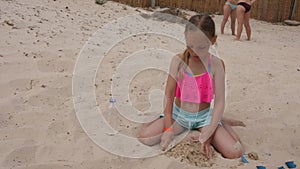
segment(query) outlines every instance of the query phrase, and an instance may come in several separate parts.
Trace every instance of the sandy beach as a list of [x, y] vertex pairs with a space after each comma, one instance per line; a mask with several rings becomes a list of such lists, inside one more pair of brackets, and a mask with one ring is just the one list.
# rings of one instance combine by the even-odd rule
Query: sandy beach
[[[0, 15], [0, 168], [35, 169], [68, 169], [168, 169], [179, 168], [183, 169], [198, 168], [221, 169], [219, 168], [240, 169], [255, 168], [258, 164], [271, 168], [283, 166], [286, 161], [294, 160], [299, 169], [300, 161], [300, 54], [300, 27], [293, 27], [280, 24], [274, 24], [251, 19], [252, 40], [248, 42], [244, 31], [240, 41], [235, 41], [230, 32], [230, 24], [226, 24], [224, 36], [219, 33], [223, 15], [214, 15], [218, 38], [216, 47], [226, 66], [227, 104], [224, 116], [245, 122], [246, 127], [233, 127], [241, 138], [247, 153], [254, 152], [258, 154], [259, 160], [248, 159], [249, 163], [243, 164], [240, 159], [226, 160], [216, 152], [214, 158], [208, 161], [195, 152], [200, 148], [199, 144], [183, 142], [170, 153], [160, 153], [152, 157], [136, 158], [122, 157], [101, 148], [82, 127], [83, 122], [77, 118], [77, 98], [74, 99], [74, 75], [79, 56], [83, 54], [96, 32], [100, 30], [113, 21], [130, 15], [151, 14], [150, 11], [109, 1], [103, 5], [98, 5], [92, 0], [85, 1], [75, 0], [26, 0], [22, 1], [10, 0], [1, 0]], [[117, 97], [117, 104], [123, 110], [122, 106], [130, 103], [134, 109], [149, 115], [148, 120], [159, 114], [162, 108], [163, 95], [167, 74], [164, 70], [168, 68], [170, 57], [159, 56], [164, 52], [169, 55], [182, 52], [184, 48], [184, 44], [169, 37], [155, 34], [143, 34], [124, 39], [116, 44], [97, 65], [99, 69], [95, 73], [94, 86], [97, 105], [108, 124], [118, 132], [133, 138], [137, 136], [141, 128], [141, 123], [124, 118], [130, 111], [121, 112], [120, 109], [110, 108], [108, 101], [112, 94]], [[128, 98], [123, 100], [118, 98], [126, 95], [112, 93], [112, 84], [118, 92], [118, 87], [125, 83], [127, 71], [133, 73], [128, 80], [128, 90], [124, 91]], [[154, 53], [152, 58], [142, 52], [159, 47], [161, 53]], [[115, 133], [104, 133], [112, 139]], [[131, 20], [128, 25], [135, 24], [138, 20]], [[194, 150], [194, 155], [183, 154]], [[181, 31], [173, 27], [170, 32]], [[192, 11], [187, 11], [187, 16], [193, 15]], [[99, 37], [107, 36], [99, 33]], [[149, 67], [144, 68], [146, 62]], [[158, 147], [153, 146], [156, 152]]]

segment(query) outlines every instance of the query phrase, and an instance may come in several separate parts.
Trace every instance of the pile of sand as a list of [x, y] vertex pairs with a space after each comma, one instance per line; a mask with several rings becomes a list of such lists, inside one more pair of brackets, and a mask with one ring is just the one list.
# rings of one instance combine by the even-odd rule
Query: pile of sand
[[199, 141], [188, 140], [184, 140], [169, 150], [166, 154], [169, 157], [173, 157], [178, 159], [182, 162], [188, 163], [195, 166], [204, 167], [210, 167], [214, 165], [214, 160], [217, 156], [215, 150], [213, 153], [213, 158], [211, 159], [209, 159], [201, 153], [201, 145], [199, 142]]

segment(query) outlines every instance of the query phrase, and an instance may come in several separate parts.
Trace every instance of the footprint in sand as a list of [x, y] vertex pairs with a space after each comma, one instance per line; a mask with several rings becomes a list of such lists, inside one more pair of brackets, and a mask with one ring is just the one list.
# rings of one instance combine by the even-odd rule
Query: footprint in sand
[[12, 168], [20, 166], [24, 166], [28, 164], [34, 163], [36, 156], [35, 158], [37, 147], [35, 146], [27, 146], [23, 147], [14, 149], [11, 153], [8, 154], [2, 164], [6, 168]]

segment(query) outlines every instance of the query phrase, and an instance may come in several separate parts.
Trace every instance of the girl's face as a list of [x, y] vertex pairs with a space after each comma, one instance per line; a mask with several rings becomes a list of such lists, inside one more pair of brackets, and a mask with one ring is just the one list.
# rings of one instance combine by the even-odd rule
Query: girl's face
[[196, 31], [191, 31], [187, 32], [185, 38], [186, 38], [186, 42], [188, 51], [193, 59], [201, 59], [199, 58], [208, 54], [209, 48], [211, 44], [210, 40], [207, 37], [202, 31], [198, 30]]

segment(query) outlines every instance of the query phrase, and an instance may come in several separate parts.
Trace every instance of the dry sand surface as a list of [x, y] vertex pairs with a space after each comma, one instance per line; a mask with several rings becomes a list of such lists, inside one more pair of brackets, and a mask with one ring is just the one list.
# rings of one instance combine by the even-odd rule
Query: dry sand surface
[[[139, 14], [147, 11], [108, 1], [105, 5], [96, 5], [93, 0], [86, 1], [74, 0], [0, 0], [0, 72], [0, 168], [37, 169], [62, 169], [66, 168], [99, 169], [168, 169], [179, 168], [183, 169], [204, 167], [214, 169], [227, 168], [233, 169], [253, 168], [257, 165], [264, 165], [271, 169], [284, 165], [284, 161], [295, 160], [296, 164], [300, 165], [300, 59], [299, 51], [300, 47], [300, 27], [292, 27], [251, 20], [253, 35], [252, 41], [233, 41], [234, 37], [230, 35], [230, 24], [226, 24], [225, 35], [220, 35], [219, 28], [223, 16], [215, 16], [218, 37], [217, 48], [221, 58], [225, 60], [227, 76], [227, 103], [225, 116], [243, 121], [247, 127], [234, 127], [246, 147], [246, 152], [256, 152], [260, 158], [254, 161], [248, 158], [249, 164], [242, 164], [239, 159], [230, 160], [222, 158], [219, 153], [215, 153], [214, 158], [208, 161], [203, 156], [199, 155], [199, 144], [186, 140], [167, 153], [148, 158], [136, 159], [117, 156], [102, 149], [89, 138], [82, 128], [76, 116], [73, 104], [72, 89], [72, 79], [76, 61], [86, 41], [98, 30], [108, 23], [114, 20], [130, 14]], [[95, 82], [96, 98], [104, 116], [111, 126], [119, 132], [132, 137], [136, 136], [141, 128], [141, 124], [126, 119], [119, 114], [117, 110], [108, 108], [112, 82], [114, 73], [123, 59], [136, 50], [150, 46], [170, 50], [175, 54], [184, 50], [183, 46], [169, 38], [155, 35], [141, 35], [126, 39], [116, 45], [102, 61], [96, 75]], [[157, 114], [161, 107], [152, 105], [161, 105], [167, 72], [153, 68], [144, 70], [135, 75], [131, 80], [127, 92], [130, 102], [138, 110]], [[167, 67], [169, 59], [160, 56], [156, 58]], [[135, 62], [131, 67], [133, 68], [148, 61]], [[241, 39], [246, 39], [244, 32]], [[114, 133], [107, 136], [114, 137]]]

